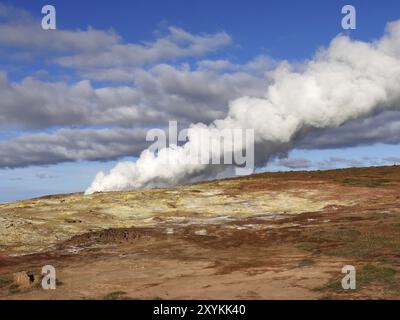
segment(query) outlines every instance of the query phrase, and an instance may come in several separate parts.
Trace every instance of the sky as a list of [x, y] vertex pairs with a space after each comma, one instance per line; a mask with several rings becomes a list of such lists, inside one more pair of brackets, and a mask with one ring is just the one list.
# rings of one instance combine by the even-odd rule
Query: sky
[[[295, 65], [312, 58], [321, 47], [327, 47], [338, 34], [344, 34], [352, 39], [370, 42], [382, 37], [387, 23], [400, 18], [400, 3], [396, 1], [281, 1], [186, 1], [93, 1], [0, 1], [0, 203], [50, 194], [84, 191], [99, 170], [110, 170], [120, 160], [135, 160], [146, 146], [145, 133], [150, 128], [167, 126], [169, 120], [177, 120], [181, 128], [197, 122], [209, 123], [226, 115], [230, 101], [243, 96], [263, 96], [268, 84], [267, 74], [285, 59]], [[388, 165], [399, 162], [400, 114], [389, 110], [346, 124], [340, 129], [313, 132], [289, 152], [257, 170], [262, 171], [327, 169], [355, 166]], [[346, 3], [356, 7], [357, 25], [356, 30], [343, 30], [341, 26], [341, 9]], [[56, 7], [57, 30], [41, 30], [42, 8], [46, 3]]]

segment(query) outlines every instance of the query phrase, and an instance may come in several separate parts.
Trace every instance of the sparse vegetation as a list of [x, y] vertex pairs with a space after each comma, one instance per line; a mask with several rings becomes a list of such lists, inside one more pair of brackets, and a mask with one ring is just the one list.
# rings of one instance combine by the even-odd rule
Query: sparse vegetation
[[315, 260], [307, 258], [303, 258], [305, 259], [301, 259], [298, 263], [299, 268], [300, 267], [304, 267], [312, 265], [316, 263]]
[[381, 266], [377, 266], [370, 264], [368, 264], [361, 269], [357, 274], [357, 286], [360, 287], [373, 283], [381, 284], [390, 287], [395, 284], [395, 276], [397, 272], [395, 269], [388, 267]]
[[336, 179], [336, 181], [342, 184], [360, 187], [368, 187], [372, 188], [381, 187], [391, 183], [391, 180], [372, 177], [361, 177], [357, 178], [344, 178]]
[[115, 291], [117, 292], [112, 292], [102, 297], [102, 300], [129, 300], [130, 298], [125, 295], [128, 293], [121, 291]]
[[[13, 277], [14, 273], [29, 267], [39, 273], [44, 260], [54, 261], [58, 265], [57, 273], [67, 285], [50, 293], [56, 298], [111, 300], [152, 299], [178, 299], [188, 296], [201, 299], [214, 298], [217, 291], [220, 299], [240, 299], [301, 298], [326, 300], [372, 298], [395, 299], [400, 297], [400, 199], [398, 191], [400, 186], [400, 167], [353, 169], [313, 172], [268, 173], [245, 177], [161, 189], [139, 190], [123, 192], [99, 193], [86, 198], [80, 194], [43, 197], [38, 199], [0, 205], [1, 260], [9, 274], [3, 273], [0, 279], [0, 298], [15, 294], [12, 298], [49, 298], [49, 291], [40, 290], [40, 273], [32, 287], [18, 286]], [[341, 269], [346, 263], [356, 267], [357, 290], [343, 291], [341, 284]], [[76, 280], [76, 271], [85, 268], [85, 278], [91, 285]], [[207, 237], [196, 236], [196, 230], [206, 229]], [[11, 257], [15, 253], [20, 254], [18, 258]], [[105, 284], [110, 289], [104, 292]]]
[[8, 289], [9, 289], [9, 293], [12, 294], [19, 293], [21, 290], [19, 285], [14, 283], [10, 285]]
[[0, 278], [0, 288], [2, 288], [6, 287], [12, 283], [12, 280], [7, 278]]
[[330, 295], [327, 295], [320, 297], [319, 300], [334, 300], [334, 297]]
[[[359, 270], [356, 270], [356, 290], [360, 290], [372, 284], [385, 287], [386, 289], [393, 290], [399, 290], [400, 284], [396, 284], [395, 278], [397, 271], [392, 268], [378, 265], [368, 264], [364, 266]], [[339, 277], [321, 287], [318, 287], [313, 290], [318, 291], [331, 291], [344, 293], [348, 292], [352, 292], [352, 290], [347, 291], [342, 288], [341, 281], [342, 277]]]
[[326, 230], [322, 230], [314, 232], [310, 235], [306, 235], [302, 242], [298, 244], [298, 248], [309, 251], [313, 251], [317, 250], [324, 254], [335, 256], [354, 258], [374, 259], [376, 257], [383, 257], [394, 258], [400, 253], [400, 233], [392, 228], [388, 227], [388, 232], [372, 230], [361, 230], [344, 228], [340, 229]]

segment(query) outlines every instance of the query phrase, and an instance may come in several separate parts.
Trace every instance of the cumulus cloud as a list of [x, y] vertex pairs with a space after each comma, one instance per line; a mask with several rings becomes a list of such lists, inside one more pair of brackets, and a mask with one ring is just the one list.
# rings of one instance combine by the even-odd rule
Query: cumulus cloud
[[58, 125], [127, 125], [132, 126], [135, 122], [148, 123], [159, 118], [160, 114], [156, 110], [148, 109], [140, 105], [140, 99], [135, 89], [128, 87], [109, 87], [94, 89], [89, 81], [83, 80], [72, 85], [62, 82], [45, 82], [29, 77], [24, 79], [19, 83], [13, 83], [9, 82], [5, 73], [0, 73], [0, 94], [2, 98], [0, 102], [0, 126], [15, 125], [24, 128], [45, 128]]
[[312, 166], [312, 162], [310, 160], [303, 158], [295, 158], [289, 157], [285, 159], [279, 159], [281, 160], [277, 161], [277, 165], [291, 169], [306, 169], [311, 167]]
[[330, 157], [326, 159], [316, 161], [312, 161], [308, 159], [299, 157], [288, 157], [283, 159], [279, 159], [274, 162], [277, 166], [286, 168], [287, 169], [300, 169], [304, 170], [311, 169], [320, 169], [324, 170], [337, 168], [340, 167], [360, 167], [364, 166], [368, 164], [373, 165], [383, 165], [394, 161], [387, 161], [387, 159], [393, 160], [394, 158], [390, 157], [385, 159], [365, 157], [359, 160], [355, 159], [340, 157]]
[[[270, 158], [286, 153], [292, 148], [317, 149], [347, 147], [377, 143], [400, 144], [400, 115], [396, 98], [398, 87], [399, 28], [397, 23], [388, 24], [388, 33], [374, 43], [356, 42], [342, 36], [335, 38], [329, 48], [321, 50], [312, 60], [300, 65], [281, 63], [262, 55], [244, 63], [235, 63], [226, 59], [210, 60], [206, 55], [233, 43], [231, 37], [223, 31], [207, 34], [196, 34], [171, 26], [148, 42], [128, 43], [114, 30], [99, 30], [89, 27], [84, 30], [61, 30], [44, 32], [40, 28], [40, 20], [24, 10], [0, 3], [0, 55], [9, 59], [37, 59], [44, 64], [20, 81], [10, 73], [21, 66], [13, 63], [1, 67], [10, 69], [9, 76], [0, 70], [0, 135], [0, 167], [13, 167], [48, 164], [80, 160], [108, 160], [128, 156], [139, 156], [141, 151], [147, 147], [144, 137], [145, 128], [165, 126], [168, 120], [177, 120], [181, 127], [200, 122], [219, 128], [235, 126], [256, 128], [257, 146], [256, 161], [261, 165]], [[173, 183], [183, 182], [194, 177], [199, 179], [218, 174], [225, 167], [172, 170], [177, 176]], [[37, 134], [21, 131], [19, 137], [6, 140], [8, 128], [19, 130], [39, 129], [47, 133]], [[80, 80], [63, 79], [51, 70], [44, 70], [48, 65], [76, 75]], [[280, 163], [290, 168], [312, 165], [301, 159], [288, 159]], [[168, 184], [172, 180], [160, 179], [152, 172], [153, 178], [144, 179], [139, 186], [155, 181]], [[136, 176], [130, 175], [128, 181], [121, 184], [119, 188], [130, 188]], [[192, 65], [182, 63], [182, 59], [196, 57]], [[104, 81], [108, 85], [100, 87], [96, 81]]]
[[35, 177], [39, 179], [53, 179], [58, 177], [56, 175], [52, 175], [44, 172], [40, 172], [35, 174]]
[[365, 165], [364, 161], [354, 159], [339, 157], [331, 157], [327, 159], [322, 161], [316, 161], [315, 166], [321, 169], [331, 169], [340, 166], [357, 167], [361, 167]]
[[266, 84], [265, 77], [242, 72], [226, 73], [221, 74], [209, 71], [191, 70], [188, 66], [176, 67], [164, 64], [154, 66], [150, 70], [137, 69], [134, 74], [135, 80], [135, 86], [118, 86], [98, 88], [93, 88], [91, 81], [83, 80], [74, 84], [68, 84], [64, 82], [46, 82], [30, 77], [25, 78], [20, 82], [10, 82], [4, 72], [0, 74], [0, 127], [12, 125], [31, 128], [43, 128], [62, 125], [110, 125], [117, 126], [148, 125], [164, 125], [167, 119], [174, 119], [186, 124], [196, 121], [208, 122], [226, 114], [228, 101], [245, 94], [252, 95], [262, 95]]
[[28, 11], [0, 3], [0, 42], [2, 48], [9, 48], [20, 49], [32, 54], [40, 52], [41, 54], [46, 53], [60, 53], [95, 52], [109, 46], [116, 45], [122, 40], [114, 31], [106, 31], [96, 30], [90, 27], [86, 30], [58, 30], [54, 32], [46, 32], [41, 27], [40, 19], [34, 18]]
[[307, 149], [322, 149], [339, 148], [359, 146], [369, 145], [377, 143], [394, 144], [400, 144], [400, 113], [395, 110], [387, 110], [351, 121], [337, 128], [332, 128], [316, 130], [312, 132], [302, 141], [298, 143], [298, 148]]
[[256, 73], [263, 74], [267, 71], [269, 71], [276, 67], [277, 61], [273, 60], [270, 56], [260, 55], [255, 58], [247, 63], [243, 64], [235, 64], [228, 60], [202, 60], [197, 63], [199, 70], [216, 71], [222, 72], [231, 71], [238, 71], [250, 73]]
[[86, 160], [108, 160], [128, 155], [138, 155], [142, 149], [148, 145], [145, 139], [147, 130], [143, 129], [61, 129], [53, 133], [47, 133], [29, 134], [18, 137], [11, 140], [0, 141], [0, 168], [8, 167], [9, 168], [22, 167], [30, 165], [46, 165], [69, 161]]
[[388, 157], [381, 159], [385, 162], [394, 164], [399, 165], [400, 163], [400, 157]]
[[49, 56], [48, 54], [57, 55], [52, 61], [64, 67], [87, 70], [99, 68], [137, 66], [188, 57], [197, 57], [219, 49], [231, 43], [231, 38], [227, 33], [222, 31], [214, 34], [206, 34], [196, 35], [179, 28], [170, 26], [165, 35], [151, 42], [133, 43], [126, 43], [114, 30], [104, 31], [89, 27], [85, 30], [66, 30], [58, 29], [54, 31], [42, 31], [40, 20], [32, 16], [26, 11], [11, 6], [0, 4], [0, 39], [1, 47], [22, 50], [28, 55], [39, 54]]
[[[264, 97], [245, 96], [231, 102], [227, 117], [213, 122], [207, 129], [223, 130], [231, 128], [254, 129], [255, 135], [258, 165], [261, 165], [286, 148], [291, 148], [303, 137], [314, 130], [339, 127], [352, 120], [363, 118], [378, 112], [400, 106], [400, 20], [388, 25], [387, 33], [379, 40], [371, 43], [352, 40], [345, 36], [340, 35], [333, 39], [328, 48], [322, 49], [310, 60], [301, 65], [294, 66], [287, 63], [281, 63], [272, 75], [273, 82], [267, 88]], [[89, 194], [98, 191], [120, 190], [158, 185], [168, 185], [187, 181], [195, 176], [203, 176], [209, 174], [215, 174], [216, 166], [200, 164], [182, 165], [194, 149], [201, 148], [201, 144], [190, 135], [189, 140], [184, 146], [166, 148], [155, 154], [148, 150], [144, 151], [136, 162], [127, 162], [119, 164], [107, 174], [99, 172], [85, 193]], [[191, 130], [195, 131], [205, 127], [201, 124], [191, 125]]]
[[104, 48], [96, 52], [85, 52], [70, 56], [57, 58], [56, 62], [62, 66], [77, 69], [86, 69], [116, 67], [122, 67], [144, 65], [161, 61], [173, 60], [185, 57], [197, 57], [216, 50], [231, 43], [231, 38], [227, 33], [223, 32], [212, 34], [194, 35], [181, 29], [174, 27], [169, 27], [167, 35], [153, 42], [141, 44], [129, 44], [118, 43]]

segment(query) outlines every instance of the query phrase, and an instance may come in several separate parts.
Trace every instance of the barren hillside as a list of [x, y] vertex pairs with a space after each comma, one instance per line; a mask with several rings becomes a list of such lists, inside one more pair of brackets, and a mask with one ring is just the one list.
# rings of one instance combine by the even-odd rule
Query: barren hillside
[[[188, 185], [167, 189], [140, 190], [125, 192], [97, 193], [90, 196], [78, 194], [52, 196], [0, 205], [0, 298], [104, 299], [195, 299], [199, 298], [222, 299], [257, 299], [386, 298], [391, 299], [400, 297], [400, 166], [310, 172], [267, 173], [238, 178]], [[58, 283], [56, 290], [42, 290], [39, 284], [41, 267], [48, 264], [56, 266]], [[357, 272], [357, 290], [344, 291], [340, 286], [341, 270], [345, 264], [355, 265]], [[29, 271], [33, 276], [32, 285], [23, 287], [12, 276], [18, 271]]]

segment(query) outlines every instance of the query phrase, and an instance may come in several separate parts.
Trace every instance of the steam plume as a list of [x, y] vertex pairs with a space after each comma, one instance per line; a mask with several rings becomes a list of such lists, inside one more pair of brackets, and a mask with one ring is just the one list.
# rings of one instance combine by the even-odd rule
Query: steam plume
[[[400, 108], [400, 21], [388, 23], [386, 34], [378, 40], [373, 42], [354, 41], [345, 36], [340, 35], [333, 39], [328, 48], [320, 49], [313, 58], [300, 65], [292, 65], [283, 61], [271, 74], [271, 84], [267, 87], [264, 98], [258, 98], [245, 96], [231, 102], [228, 114], [225, 119], [216, 120], [208, 126], [197, 124], [190, 126], [193, 132], [202, 128], [222, 130], [231, 128], [254, 129], [256, 157], [256, 165], [262, 165], [278, 153], [287, 151], [294, 146], [296, 142], [313, 129], [338, 127], [350, 120], [357, 119], [385, 109], [396, 109]], [[183, 165], [191, 150], [202, 147], [189, 133], [189, 141], [182, 146], [166, 148], [155, 154], [148, 150], [144, 150], [136, 162], [120, 162], [107, 174], [99, 172], [86, 192], [88, 194], [99, 191], [125, 190], [135, 188], [170, 185], [213, 176], [226, 170], [226, 166], [219, 166], [203, 164], [191, 164]], [[166, 162], [167, 158], [176, 160]]]

